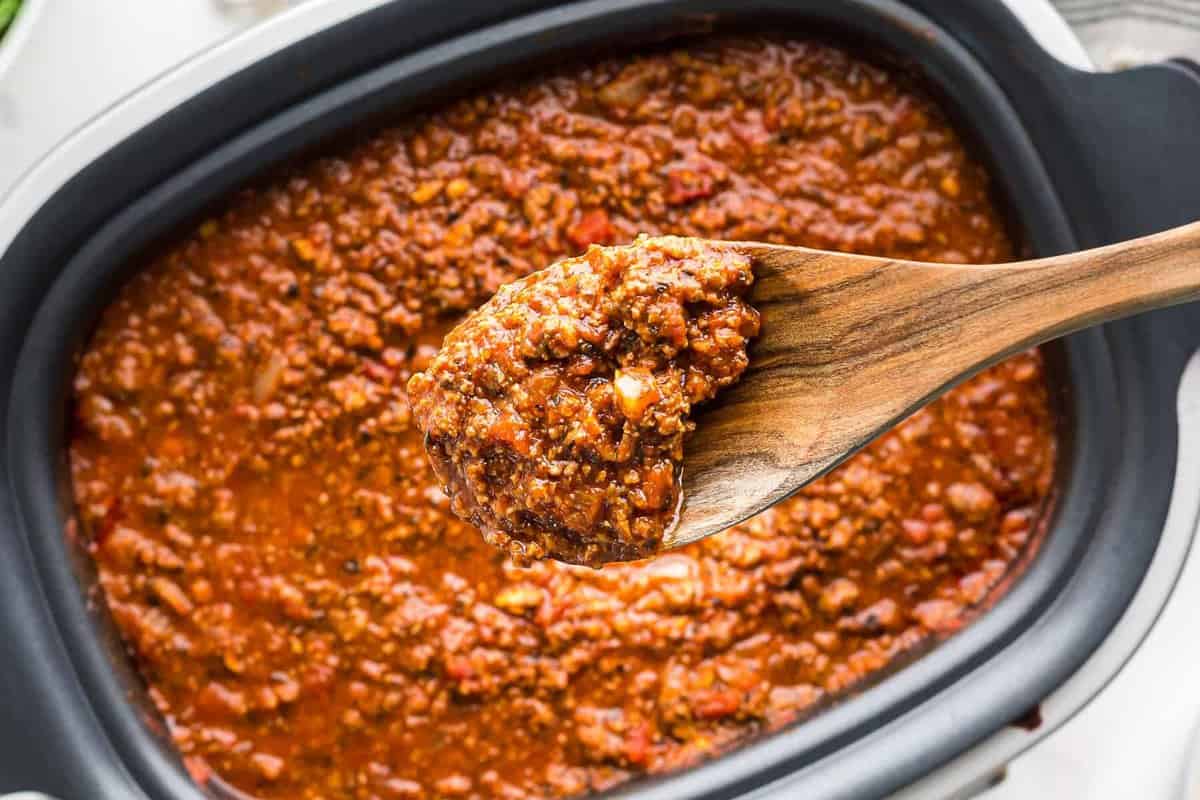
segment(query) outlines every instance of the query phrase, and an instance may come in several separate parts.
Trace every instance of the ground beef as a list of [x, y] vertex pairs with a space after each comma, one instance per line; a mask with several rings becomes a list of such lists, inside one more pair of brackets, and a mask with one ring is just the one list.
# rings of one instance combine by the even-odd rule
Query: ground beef
[[648, 561], [589, 569], [547, 561], [517, 567], [453, 514], [424, 453], [404, 386], [413, 374], [430, 368], [445, 333], [504, 284], [596, 244], [628, 243], [640, 232], [787, 243], [920, 260], [989, 263], [1014, 256], [982, 171], [922, 88], [908, 76], [820, 42], [770, 39], [718, 39], [563, 69], [482, 93], [336, 147], [238, 194], [152, 258], [102, 314], [74, 378], [70, 458], [81, 533], [90, 546], [108, 608], [193, 775], [271, 800], [560, 798], [605, 789], [637, 775], [678, 769], [790, 722], [873, 674], [916, 645], [960, 628], [1029, 551], [1054, 473], [1055, 429], [1040, 355], [1025, 352], [977, 376], [925, 408], [800, 494], [725, 533]]
[[677, 237], [662, 237], [622, 247], [591, 246], [585, 255], [563, 261], [506, 287], [448, 335], [429, 369], [413, 377], [407, 384], [417, 428], [423, 432], [433, 468], [446, 485], [455, 512], [480, 528], [487, 540], [519, 559], [548, 558], [589, 565], [643, 558], [656, 552], [679, 507], [684, 438], [694, 427], [691, 410], [737, 380], [747, 365], [746, 343], [758, 333], [759, 316], [742, 298], [754, 278], [749, 258], [733, 250]]

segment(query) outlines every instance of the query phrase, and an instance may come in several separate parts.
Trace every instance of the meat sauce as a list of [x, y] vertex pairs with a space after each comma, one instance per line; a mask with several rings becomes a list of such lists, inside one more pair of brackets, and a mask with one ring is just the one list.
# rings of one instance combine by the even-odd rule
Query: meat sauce
[[1055, 436], [1041, 356], [1032, 350], [993, 367], [918, 412], [835, 471], [767, 512], [718, 536], [648, 561], [590, 569], [544, 561], [518, 567], [453, 514], [422, 449], [405, 386], [412, 374], [431, 367], [444, 333], [504, 284], [596, 244], [629, 243], [640, 233], [767, 241], [933, 261], [991, 263], [1014, 255], [984, 174], [915, 79], [818, 41], [716, 39], [575, 67], [481, 93], [335, 148], [241, 192], [146, 265], [104, 313], [77, 366], [70, 458], [78, 514], [112, 615], [192, 773], [262, 798], [564, 798], [689, 765], [791, 722], [928, 639], [956, 631], [1028, 549], [1053, 477]]
[[694, 429], [691, 411], [737, 380], [748, 364], [747, 343], [759, 332], [759, 315], [743, 298], [754, 279], [750, 258], [729, 248], [680, 237], [639, 238], [632, 246], [590, 248], [584, 256], [568, 259], [505, 287], [447, 336], [432, 365], [407, 383], [416, 426], [425, 436], [425, 448], [457, 514], [478, 526], [489, 543], [506, 549], [518, 562], [543, 557], [592, 566], [647, 557], [659, 550], [665, 532], [674, 524], [681, 499], [681, 472], [685, 436]]

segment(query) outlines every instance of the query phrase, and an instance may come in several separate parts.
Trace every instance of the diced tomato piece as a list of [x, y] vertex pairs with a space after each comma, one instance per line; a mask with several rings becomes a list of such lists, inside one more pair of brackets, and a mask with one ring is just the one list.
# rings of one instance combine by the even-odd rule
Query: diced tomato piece
[[199, 716], [202, 720], [210, 722], [223, 721], [229, 721], [243, 716], [247, 713], [248, 708], [243, 692], [229, 689], [219, 682], [211, 681], [197, 694], [194, 703]]
[[639, 766], [645, 765], [648, 761], [651, 742], [649, 728], [646, 723], [641, 723], [630, 730], [626, 737], [624, 745], [624, 756], [631, 764]]
[[183, 759], [185, 767], [194, 782], [200, 786], [205, 786], [212, 777], [212, 770], [203, 758], [196, 756], [188, 756]]
[[732, 715], [741, 707], [741, 694], [734, 689], [721, 689], [707, 690], [696, 695], [693, 704], [693, 709], [697, 717], [708, 720], [718, 719]]
[[391, 384], [395, 377], [395, 371], [380, 362], [369, 359], [364, 359], [363, 366], [363, 371], [367, 376], [376, 381], [387, 384]]
[[488, 432], [492, 439], [508, 444], [517, 453], [523, 456], [528, 456], [531, 444], [528, 427], [511, 416], [504, 416], [491, 425]]
[[107, 501], [105, 514], [94, 527], [93, 536], [94, 544], [98, 547], [102, 546], [117, 526], [118, 522], [122, 520], [124, 516], [121, 498], [116, 495]]
[[583, 214], [568, 230], [567, 235], [571, 242], [580, 248], [585, 248], [593, 244], [606, 244], [612, 241], [614, 233], [607, 212], [602, 209], [594, 209]]
[[449, 676], [458, 681], [465, 681], [471, 679], [475, 674], [475, 670], [466, 658], [458, 657], [447, 660], [446, 664], [446, 671]]
[[706, 172], [684, 168], [673, 170], [668, 177], [668, 190], [666, 198], [669, 205], [682, 205], [696, 199], [707, 197], [713, 194], [715, 183], [711, 175]]

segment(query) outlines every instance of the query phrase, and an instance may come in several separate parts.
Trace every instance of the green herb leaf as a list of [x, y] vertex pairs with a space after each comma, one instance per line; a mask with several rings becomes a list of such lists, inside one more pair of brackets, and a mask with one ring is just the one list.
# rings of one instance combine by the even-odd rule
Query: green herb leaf
[[0, 36], [2, 36], [9, 26], [19, 10], [21, 0], [0, 0]]

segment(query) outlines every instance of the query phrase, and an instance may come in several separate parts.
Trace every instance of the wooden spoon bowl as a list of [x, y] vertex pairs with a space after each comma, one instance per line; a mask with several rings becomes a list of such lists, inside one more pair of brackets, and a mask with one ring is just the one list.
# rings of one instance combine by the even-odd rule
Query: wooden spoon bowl
[[749, 301], [762, 313], [762, 333], [752, 348], [750, 364], [740, 381], [697, 416], [698, 427], [686, 446], [683, 469], [684, 498], [677, 525], [665, 536], [664, 547], [677, 547], [719, 532], [767, 508], [828, 471], [933, 398], [982, 369], [1016, 352], [1089, 326], [1200, 297], [1200, 222], [1150, 236], [1084, 252], [1000, 265], [946, 265], [869, 257], [758, 243], [726, 243], [754, 258], [756, 281]]

